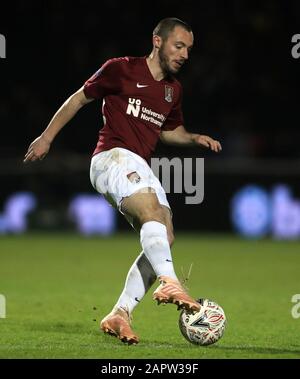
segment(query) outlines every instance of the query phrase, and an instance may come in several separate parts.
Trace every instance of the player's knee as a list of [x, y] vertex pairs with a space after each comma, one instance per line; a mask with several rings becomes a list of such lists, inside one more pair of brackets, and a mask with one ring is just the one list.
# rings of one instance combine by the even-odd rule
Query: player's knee
[[153, 221], [156, 221], [161, 223], [165, 225], [165, 221], [164, 214], [162, 207], [159, 205], [155, 206], [153, 206], [147, 209], [144, 209], [143, 213], [140, 215], [140, 219], [139, 221], [142, 226], [145, 222]]

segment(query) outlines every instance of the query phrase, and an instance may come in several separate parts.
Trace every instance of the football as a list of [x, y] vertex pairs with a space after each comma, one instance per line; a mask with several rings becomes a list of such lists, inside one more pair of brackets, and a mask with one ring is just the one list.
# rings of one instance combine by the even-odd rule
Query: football
[[208, 299], [199, 299], [198, 301], [201, 305], [200, 311], [194, 314], [189, 314], [184, 310], [180, 313], [179, 322], [179, 327], [182, 334], [189, 342], [203, 346], [212, 344], [218, 341], [223, 335], [226, 324], [226, 317], [223, 308], [215, 302]]

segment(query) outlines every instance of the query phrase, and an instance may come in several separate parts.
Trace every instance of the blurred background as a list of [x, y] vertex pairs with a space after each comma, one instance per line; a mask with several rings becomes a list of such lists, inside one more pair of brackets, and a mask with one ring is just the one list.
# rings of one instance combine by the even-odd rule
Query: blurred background
[[183, 107], [186, 128], [190, 131], [209, 135], [221, 141], [224, 150], [218, 156], [199, 149], [181, 149], [158, 144], [156, 157], [205, 158], [204, 202], [196, 205], [185, 205], [185, 194], [169, 194], [168, 198], [173, 209], [175, 231], [233, 233], [249, 238], [300, 239], [300, 186], [299, 111], [300, 59], [292, 57], [292, 37], [300, 32], [300, 4], [297, 0], [233, 1], [132, 1], [86, 2], [80, 0], [76, 3], [64, 1], [13, 2], [0, 11], [0, 33], [5, 39], [5, 57], [0, 58], [0, 122], [1, 128], [0, 151], [0, 234], [24, 233], [28, 231], [74, 231], [88, 235], [106, 235], [123, 230], [130, 230], [128, 224], [93, 189], [89, 180], [90, 157], [95, 147], [102, 122], [99, 102], [94, 102], [82, 109], [57, 137], [45, 161], [24, 166], [22, 160], [28, 146], [43, 130], [62, 103], [75, 91], [109, 58], [128, 55], [143, 56], [151, 52], [152, 44], [152, 31], [161, 18], [175, 16], [191, 24], [196, 39], [190, 59], [178, 76], [184, 91]]

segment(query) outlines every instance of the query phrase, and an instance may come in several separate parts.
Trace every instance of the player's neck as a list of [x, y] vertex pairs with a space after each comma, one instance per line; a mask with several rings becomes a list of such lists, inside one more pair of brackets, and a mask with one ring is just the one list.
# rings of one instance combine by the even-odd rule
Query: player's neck
[[163, 79], [165, 75], [164, 74], [160, 66], [158, 56], [153, 54], [153, 51], [146, 59], [147, 64], [150, 71], [154, 79], [154, 80], [159, 81]]

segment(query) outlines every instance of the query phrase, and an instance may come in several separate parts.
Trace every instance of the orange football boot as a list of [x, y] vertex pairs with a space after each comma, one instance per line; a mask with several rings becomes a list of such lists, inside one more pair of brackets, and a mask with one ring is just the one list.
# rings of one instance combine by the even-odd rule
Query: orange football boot
[[108, 334], [116, 337], [125, 343], [130, 344], [136, 344], [140, 341], [137, 335], [135, 335], [131, 328], [130, 323], [130, 318], [129, 314], [125, 309], [121, 308], [114, 308], [111, 313], [110, 313], [101, 321], [100, 326], [101, 330]]
[[194, 313], [199, 311], [201, 306], [197, 301], [190, 297], [184, 289], [179, 281], [171, 278], [167, 276], [159, 276], [160, 286], [154, 291], [153, 295], [153, 299], [157, 301], [158, 305], [161, 303], [173, 303], [177, 305], [178, 309], [184, 309], [190, 313]]

